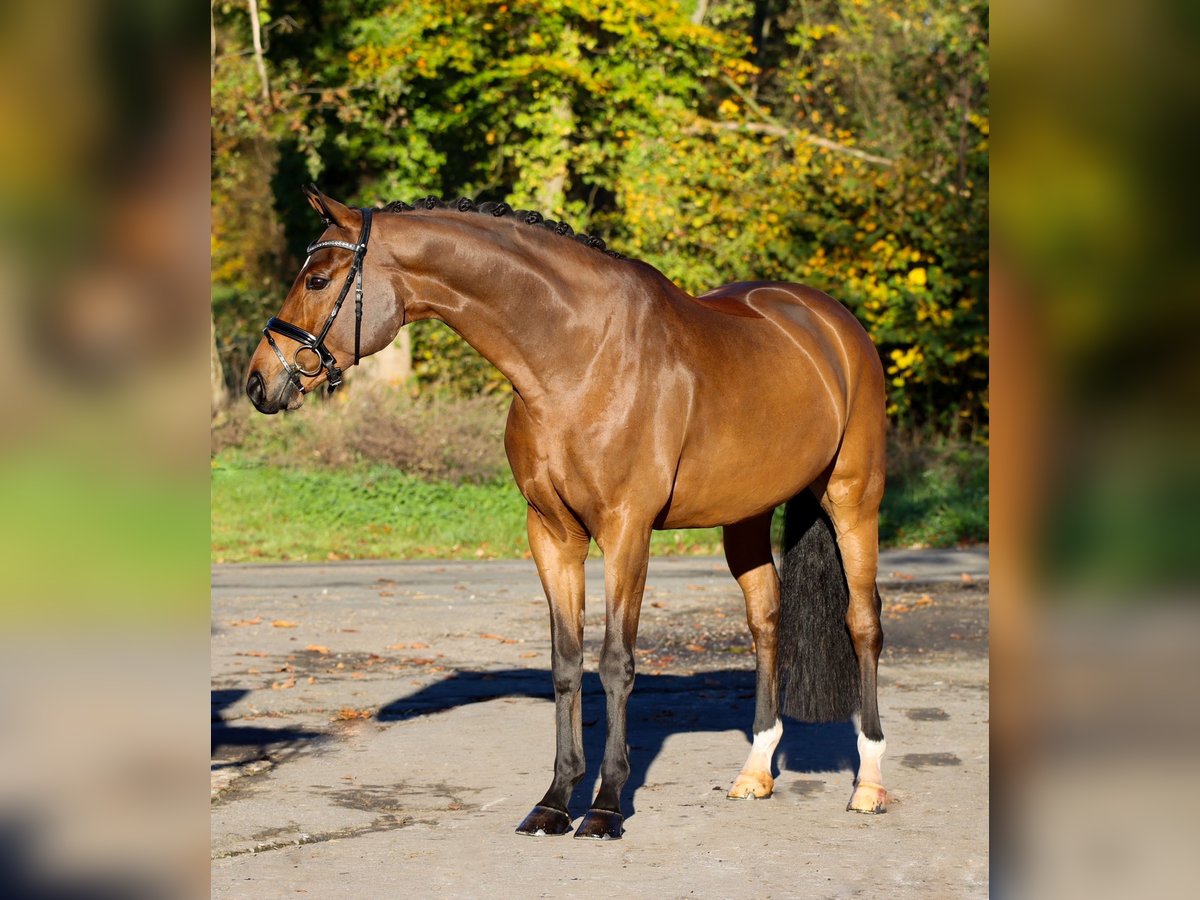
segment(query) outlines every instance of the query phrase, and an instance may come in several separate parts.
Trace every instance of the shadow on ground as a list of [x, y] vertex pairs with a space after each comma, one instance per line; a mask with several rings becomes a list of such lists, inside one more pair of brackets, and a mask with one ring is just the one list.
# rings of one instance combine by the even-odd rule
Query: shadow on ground
[[225, 718], [225, 711], [250, 692], [244, 689], [211, 690], [211, 743], [210, 752], [213, 770], [226, 766], [239, 765], [249, 760], [264, 758], [272, 751], [294, 749], [302, 743], [324, 737], [322, 732], [289, 727], [275, 728], [231, 725]]
[[[750, 670], [718, 670], [689, 675], [639, 674], [629, 705], [630, 777], [621, 802], [629, 816], [635, 814], [634, 795], [645, 784], [647, 771], [671, 735], [690, 732], [742, 730], [750, 740], [754, 706], [755, 674]], [[486, 671], [459, 671], [430, 686], [383, 706], [376, 715], [380, 722], [398, 722], [495, 699], [522, 697], [553, 701], [553, 691], [548, 671], [524, 668]], [[856, 734], [850, 722], [815, 725], [786, 720], [777, 758], [779, 769], [797, 773], [853, 771], [857, 764]], [[605, 697], [597, 674], [585, 672], [583, 684], [584, 744], [588, 767], [568, 810], [574, 818], [587, 811], [591, 797], [585, 794], [598, 776], [605, 738]], [[551, 769], [546, 768], [546, 784], [550, 783]], [[730, 783], [737, 772], [728, 772]]]

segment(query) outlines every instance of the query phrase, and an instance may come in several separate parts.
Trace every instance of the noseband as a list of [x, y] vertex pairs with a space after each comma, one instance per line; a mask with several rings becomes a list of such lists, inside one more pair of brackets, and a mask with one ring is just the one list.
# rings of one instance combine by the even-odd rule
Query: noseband
[[[273, 316], [263, 330], [265, 338], [287, 372], [289, 379], [302, 394], [306, 391], [301, 382], [301, 376], [314, 377], [327, 370], [328, 393], [333, 393], [342, 383], [342, 371], [337, 365], [335, 358], [325, 345], [325, 339], [348, 295], [352, 282], [355, 287], [355, 341], [354, 364], [359, 363], [363, 297], [362, 282], [362, 269], [370, 235], [373, 209], [365, 208], [360, 210], [363, 217], [362, 228], [356, 244], [336, 240], [318, 241], [309, 245], [306, 252], [309, 256], [318, 249], [337, 248], [354, 252], [351, 266], [339, 295], [320, 333], [315, 335], [298, 326]], [[299, 344], [290, 363], [285, 357], [272, 336], [272, 331]], [[300, 362], [300, 354], [306, 351], [316, 354], [316, 366], [308, 369]]]

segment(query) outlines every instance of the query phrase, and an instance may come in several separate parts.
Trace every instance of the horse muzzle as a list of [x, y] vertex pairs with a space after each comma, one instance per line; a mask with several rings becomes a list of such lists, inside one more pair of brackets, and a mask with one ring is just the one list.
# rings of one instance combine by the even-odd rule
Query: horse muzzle
[[270, 415], [284, 409], [291, 410], [299, 408], [303, 403], [303, 394], [291, 379], [286, 377], [277, 379], [277, 387], [273, 390], [269, 389], [260, 372], [256, 370], [249, 374], [246, 387], [246, 393], [252, 404], [259, 412]]

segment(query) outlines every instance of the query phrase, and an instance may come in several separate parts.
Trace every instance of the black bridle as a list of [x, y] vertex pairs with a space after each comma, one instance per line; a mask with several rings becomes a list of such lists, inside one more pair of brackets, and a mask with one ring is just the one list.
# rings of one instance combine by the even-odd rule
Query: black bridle
[[[302, 394], [306, 391], [301, 382], [301, 377], [315, 377], [323, 371], [328, 371], [328, 392], [333, 393], [342, 383], [342, 371], [324, 342], [349, 292], [352, 282], [355, 286], [355, 341], [354, 364], [359, 363], [363, 297], [362, 282], [362, 269], [370, 235], [373, 209], [365, 208], [360, 210], [363, 217], [362, 228], [356, 244], [336, 240], [318, 241], [309, 245], [306, 252], [309, 256], [317, 250], [327, 248], [345, 249], [354, 253], [350, 268], [340, 293], [320, 333], [315, 335], [298, 326], [275, 317], [271, 317], [263, 331], [265, 338], [287, 372], [289, 379]], [[275, 342], [272, 331], [299, 344], [290, 364]], [[300, 354], [305, 351], [313, 352], [317, 358], [317, 366], [310, 370], [301, 363]]]

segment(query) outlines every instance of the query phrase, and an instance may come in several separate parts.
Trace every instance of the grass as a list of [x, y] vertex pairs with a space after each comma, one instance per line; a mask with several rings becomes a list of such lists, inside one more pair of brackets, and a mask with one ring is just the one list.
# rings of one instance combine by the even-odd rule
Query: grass
[[[498, 558], [527, 556], [525, 505], [510, 477], [493, 477], [477, 483], [425, 479], [378, 462], [358, 461], [333, 469], [316, 464], [291, 468], [227, 446], [213, 458], [211, 486], [211, 541], [213, 562], [394, 558]], [[987, 450], [975, 445], [908, 441], [891, 447], [889, 483], [881, 514], [880, 535], [883, 546], [951, 546], [988, 540]], [[720, 553], [720, 529], [699, 530], [655, 532], [651, 551], [657, 554]]]
[[880, 544], [889, 547], [947, 547], [988, 542], [989, 533], [988, 450], [977, 444], [941, 440], [930, 442], [910, 438], [890, 444], [888, 480], [880, 517]]

